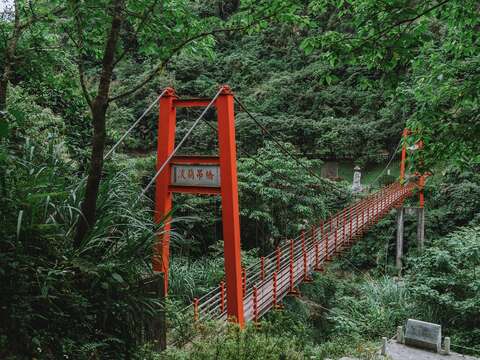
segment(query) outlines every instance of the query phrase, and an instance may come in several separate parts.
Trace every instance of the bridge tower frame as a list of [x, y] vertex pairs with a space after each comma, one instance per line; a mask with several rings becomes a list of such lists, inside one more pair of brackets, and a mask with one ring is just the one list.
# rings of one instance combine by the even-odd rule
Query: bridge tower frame
[[[169, 250], [173, 193], [208, 194], [221, 196], [224, 249], [224, 260], [226, 284], [227, 316], [230, 321], [237, 322], [242, 328], [244, 324], [244, 315], [242, 283], [240, 226], [236, 154], [234, 99], [233, 93], [227, 85], [222, 85], [220, 93], [212, 105], [217, 110], [219, 157], [210, 156], [206, 157], [202, 156], [173, 157], [170, 163], [156, 179], [155, 208], [155, 223], [164, 222], [162, 233], [158, 235], [158, 239], [154, 247], [153, 270], [164, 274], [164, 290], [167, 295], [168, 288]], [[157, 170], [166, 162], [174, 149], [176, 128], [176, 108], [205, 107], [210, 103], [212, 99], [178, 99], [173, 88], [167, 88], [165, 94], [159, 101], [158, 135], [157, 152]], [[218, 165], [220, 169], [220, 187], [185, 186], [174, 186], [171, 182], [172, 166], [174, 164], [209, 164]]]

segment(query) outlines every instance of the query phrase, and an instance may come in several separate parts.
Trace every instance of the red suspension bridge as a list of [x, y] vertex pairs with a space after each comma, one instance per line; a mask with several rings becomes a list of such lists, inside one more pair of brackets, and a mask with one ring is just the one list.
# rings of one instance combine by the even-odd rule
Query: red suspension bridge
[[[224, 249], [225, 280], [203, 297], [194, 299], [190, 309], [194, 320], [223, 319], [236, 322], [243, 328], [245, 321], [256, 321], [270, 310], [281, 308], [282, 299], [288, 295], [299, 295], [298, 285], [303, 282], [310, 282], [313, 271], [322, 271], [325, 264], [342, 251], [350, 247], [367, 231], [393, 208], [401, 206], [417, 186], [420, 194], [420, 207], [423, 207], [423, 187], [426, 176], [417, 174], [414, 181], [405, 182], [405, 167], [408, 136], [412, 134], [408, 129], [403, 132], [403, 140], [399, 181], [363, 198], [324, 221], [313, 222], [309, 229], [303, 230], [296, 238], [285, 242], [268, 255], [260, 258], [257, 263], [245, 270], [241, 265], [240, 227], [236, 159], [237, 155], [235, 132], [234, 106], [236, 102], [242, 109], [261, 129], [263, 134], [267, 134], [282, 153], [292, 158], [323, 185], [331, 184], [314, 173], [276, 138], [271, 132], [256, 119], [234, 95], [228, 86], [222, 86], [212, 99], [179, 99], [172, 88], [165, 89], [107, 154], [107, 158], [153, 106], [157, 101], [159, 106], [157, 162], [157, 171], [138, 199], [155, 183], [155, 220], [163, 225], [163, 230], [154, 249], [153, 270], [163, 273], [165, 295], [168, 289], [169, 249], [172, 202], [174, 193], [209, 194], [221, 196]], [[218, 133], [219, 156], [178, 156], [177, 152], [201, 120]], [[204, 109], [180, 141], [175, 145], [176, 119], [176, 108], [199, 107]], [[208, 110], [213, 108], [217, 111], [218, 128], [214, 127], [203, 119]], [[269, 171], [275, 174], [275, 170], [270, 168], [249, 154], [244, 154]], [[424, 145], [420, 142], [415, 143], [414, 149], [419, 149]]]
[[[367, 231], [392, 209], [401, 205], [406, 197], [411, 195], [415, 186], [413, 183], [403, 186], [396, 182], [361, 200], [342, 210], [325, 221], [320, 222], [306, 231], [302, 231], [298, 238], [287, 241], [249, 268], [242, 270], [242, 288], [244, 308], [244, 317], [246, 321], [258, 321], [260, 317], [272, 309], [282, 308], [281, 301], [287, 295], [299, 295], [298, 285], [303, 282], [310, 282], [312, 273], [316, 271], [321, 272], [326, 262], [331, 261], [335, 255], [350, 247]], [[195, 320], [227, 319], [227, 303], [225, 283], [221, 282], [219, 286], [201, 298], [194, 299], [192, 312]]]

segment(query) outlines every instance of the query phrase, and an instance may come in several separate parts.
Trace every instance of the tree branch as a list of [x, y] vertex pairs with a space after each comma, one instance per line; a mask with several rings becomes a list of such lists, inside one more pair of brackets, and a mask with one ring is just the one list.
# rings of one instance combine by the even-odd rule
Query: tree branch
[[[141, 29], [144, 27], [150, 14], [154, 12], [153, 11], [157, 5], [159, 0], [155, 0], [150, 7], [147, 8], [142, 15], [140, 22], [140, 23], [135, 31], [134, 30], [133, 36], [136, 37]], [[117, 58], [114, 63], [115, 67], [123, 58], [128, 52], [129, 51], [125, 49]]]
[[427, 14], [432, 11], [442, 6], [451, 1], [452, 0], [444, 0], [439, 3], [429, 8], [418, 14], [412, 18], [410, 18], [399, 21], [392, 25], [372, 35], [364, 40], [361, 45], [372, 40], [375, 40], [394, 28], [403, 24], [408, 23], [410, 24]]
[[263, 17], [259, 19], [255, 22], [247, 25], [229, 28], [217, 29], [197, 34], [185, 40], [172, 50], [168, 57], [159, 63], [144, 80], [134, 86], [130, 89], [118, 95], [109, 98], [109, 102], [115, 101], [122, 98], [133, 94], [139, 90], [153, 79], [171, 60], [171, 59], [187, 45], [196, 40], [209, 36], [221, 33], [226, 33], [236, 31], [243, 31], [252, 27], [256, 25], [261, 21], [269, 19], [278, 14], [276, 13], [271, 14], [271, 15]]
[[[37, 21], [42, 21], [48, 19], [48, 16], [44, 15], [46, 16], [37, 17], [35, 16], [30, 17], [25, 23], [19, 25], [21, 31], [28, 27], [32, 24]], [[68, 8], [64, 7], [59, 7], [53, 10], [52, 10], [51, 14], [56, 16], [62, 14]]]
[[[408, 23], [407, 29], [415, 21], [432, 11], [444, 5], [451, 0], [444, 0], [416, 15], [412, 18], [403, 19], [377, 32], [366, 38], [361, 41], [362, 42], [348, 51], [355, 52], [363, 47], [366, 43], [371, 41], [376, 40], [389, 31], [403, 24]], [[353, 34], [349, 34], [345, 36], [339, 41], [346, 41], [361, 40], [361, 39], [356, 38]], [[357, 27], [360, 27], [369, 21], [374, 17], [370, 17], [363, 22]], [[426, 0], [422, 3], [424, 4], [428, 0]]]
[[77, 4], [74, 15], [75, 26], [77, 31], [78, 41], [79, 42], [75, 42], [71, 36], [72, 41], [76, 46], [78, 51], [78, 55], [77, 66], [79, 74], [79, 78], [82, 91], [85, 98], [89, 107], [92, 109], [92, 100], [87, 87], [85, 79], [85, 71], [83, 57], [84, 42], [83, 41], [83, 29], [79, 13], [79, 8]]

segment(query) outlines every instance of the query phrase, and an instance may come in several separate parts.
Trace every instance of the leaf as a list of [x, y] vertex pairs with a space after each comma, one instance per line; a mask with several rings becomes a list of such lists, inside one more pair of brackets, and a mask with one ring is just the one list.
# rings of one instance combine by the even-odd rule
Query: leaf
[[17, 240], [19, 239], [20, 235], [21, 226], [23, 217], [23, 210], [20, 210], [19, 215], [18, 213], [17, 224]]
[[13, 116], [15, 119], [19, 124], [23, 122], [25, 119], [25, 113], [22, 111], [17, 109], [13, 109], [9, 111]]
[[5, 137], [8, 135], [8, 124], [4, 119], [0, 120], [0, 138]]
[[123, 278], [120, 274], [117, 273], [113, 273], [111, 277], [119, 283], [124, 283], [124, 279]]

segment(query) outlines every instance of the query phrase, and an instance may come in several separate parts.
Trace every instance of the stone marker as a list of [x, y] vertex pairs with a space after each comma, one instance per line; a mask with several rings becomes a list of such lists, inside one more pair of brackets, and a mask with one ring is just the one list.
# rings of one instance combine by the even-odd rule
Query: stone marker
[[387, 354], [387, 343], [388, 341], [386, 337], [382, 337], [382, 342], [381, 355], [382, 355], [386, 356]]
[[407, 320], [405, 335], [404, 340], [406, 345], [408, 345], [440, 352], [441, 348], [441, 326], [437, 324], [430, 323], [412, 319]]
[[396, 341], [399, 343], [403, 344], [404, 342], [404, 337], [403, 326], [397, 326], [397, 330]]
[[444, 342], [444, 355], [449, 355], [450, 353], [450, 348], [451, 344], [450, 337], [445, 337]]
[[363, 188], [361, 184], [361, 170], [359, 166], [355, 166], [354, 171], [353, 181], [352, 188], [351, 188], [353, 193], [357, 193], [362, 192]]

